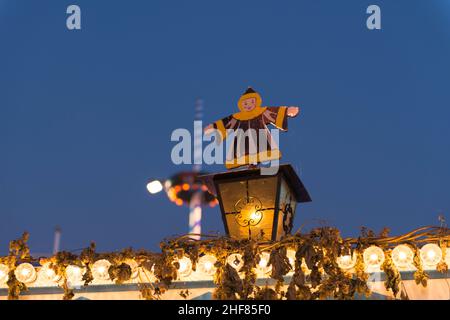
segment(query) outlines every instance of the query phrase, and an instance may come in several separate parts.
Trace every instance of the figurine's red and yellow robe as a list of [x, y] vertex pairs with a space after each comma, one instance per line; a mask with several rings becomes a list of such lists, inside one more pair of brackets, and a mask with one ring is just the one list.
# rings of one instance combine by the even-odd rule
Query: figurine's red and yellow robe
[[[281, 153], [276, 142], [271, 135], [267, 125], [271, 124], [284, 131], [287, 130], [287, 107], [261, 107], [261, 97], [256, 93], [246, 94], [242, 96], [238, 103], [241, 112], [239, 112], [217, 121], [213, 124], [214, 128], [220, 132], [222, 139], [229, 137], [230, 130], [235, 130], [242, 129], [244, 133], [250, 129], [256, 129], [256, 140], [245, 138], [245, 147], [242, 153], [238, 151], [238, 139], [236, 135], [232, 144], [227, 143], [232, 146], [231, 150], [227, 150], [227, 156], [226, 167], [229, 169], [247, 165], [281, 159]], [[241, 106], [240, 102], [249, 96], [257, 99], [257, 105], [252, 111], [245, 111]], [[260, 144], [267, 143], [265, 147]], [[260, 135], [259, 130], [262, 130]]]

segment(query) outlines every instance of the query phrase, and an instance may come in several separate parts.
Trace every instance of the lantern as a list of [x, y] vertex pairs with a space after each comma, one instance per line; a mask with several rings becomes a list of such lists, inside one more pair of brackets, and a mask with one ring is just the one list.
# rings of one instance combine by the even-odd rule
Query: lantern
[[264, 175], [259, 168], [226, 172], [207, 176], [202, 176], [211, 193], [217, 195], [220, 205], [223, 221], [227, 235], [236, 239], [256, 239], [264, 241], [273, 240], [278, 241], [285, 235], [291, 232], [297, 202], [311, 202], [310, 196], [293, 168], [289, 165], [281, 165], [277, 173], [273, 175]]

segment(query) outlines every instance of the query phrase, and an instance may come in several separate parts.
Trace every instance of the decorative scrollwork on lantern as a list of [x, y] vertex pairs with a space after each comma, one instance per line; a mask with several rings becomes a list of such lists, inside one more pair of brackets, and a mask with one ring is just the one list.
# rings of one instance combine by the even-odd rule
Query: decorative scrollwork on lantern
[[263, 218], [262, 206], [262, 202], [258, 198], [251, 196], [242, 198], [234, 205], [235, 209], [235, 214], [234, 216], [237, 223], [242, 227], [248, 227], [255, 226], [259, 224]]

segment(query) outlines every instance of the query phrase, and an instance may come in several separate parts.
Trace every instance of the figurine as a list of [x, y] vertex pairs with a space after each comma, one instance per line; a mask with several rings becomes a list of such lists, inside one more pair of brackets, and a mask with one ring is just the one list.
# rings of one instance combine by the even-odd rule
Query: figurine
[[283, 131], [287, 131], [287, 117], [296, 117], [299, 113], [299, 108], [294, 106], [266, 107], [262, 107], [262, 101], [261, 96], [250, 87], [242, 94], [238, 102], [239, 112], [219, 120], [205, 128], [205, 134], [211, 133], [214, 129], [218, 131], [221, 141], [227, 138], [232, 134], [234, 140], [232, 146], [227, 152], [227, 156], [226, 165], [227, 169], [231, 169], [243, 166], [247, 166], [252, 167], [259, 163], [281, 159], [281, 153], [276, 142], [273, 138], [267, 125], [270, 124]]

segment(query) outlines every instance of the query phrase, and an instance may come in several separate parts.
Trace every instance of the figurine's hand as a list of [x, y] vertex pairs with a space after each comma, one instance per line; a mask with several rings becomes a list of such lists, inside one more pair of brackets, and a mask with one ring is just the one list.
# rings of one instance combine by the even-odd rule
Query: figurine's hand
[[213, 129], [214, 131], [214, 126], [215, 125], [212, 124], [208, 125], [208, 126], [204, 128], [204, 133], [207, 134], [211, 133], [212, 131]]
[[298, 115], [300, 111], [299, 112], [299, 107], [292, 106], [287, 108], [287, 115], [290, 117], [294, 117]]
[[[204, 128], [204, 134], [208, 136], [209, 135], [213, 133], [213, 132], [218, 129], [215, 129], [213, 124], [211, 124]], [[219, 144], [221, 143], [223, 139], [222, 135], [218, 132], [217, 133], [215, 136], [215, 140], [217, 144]]]

